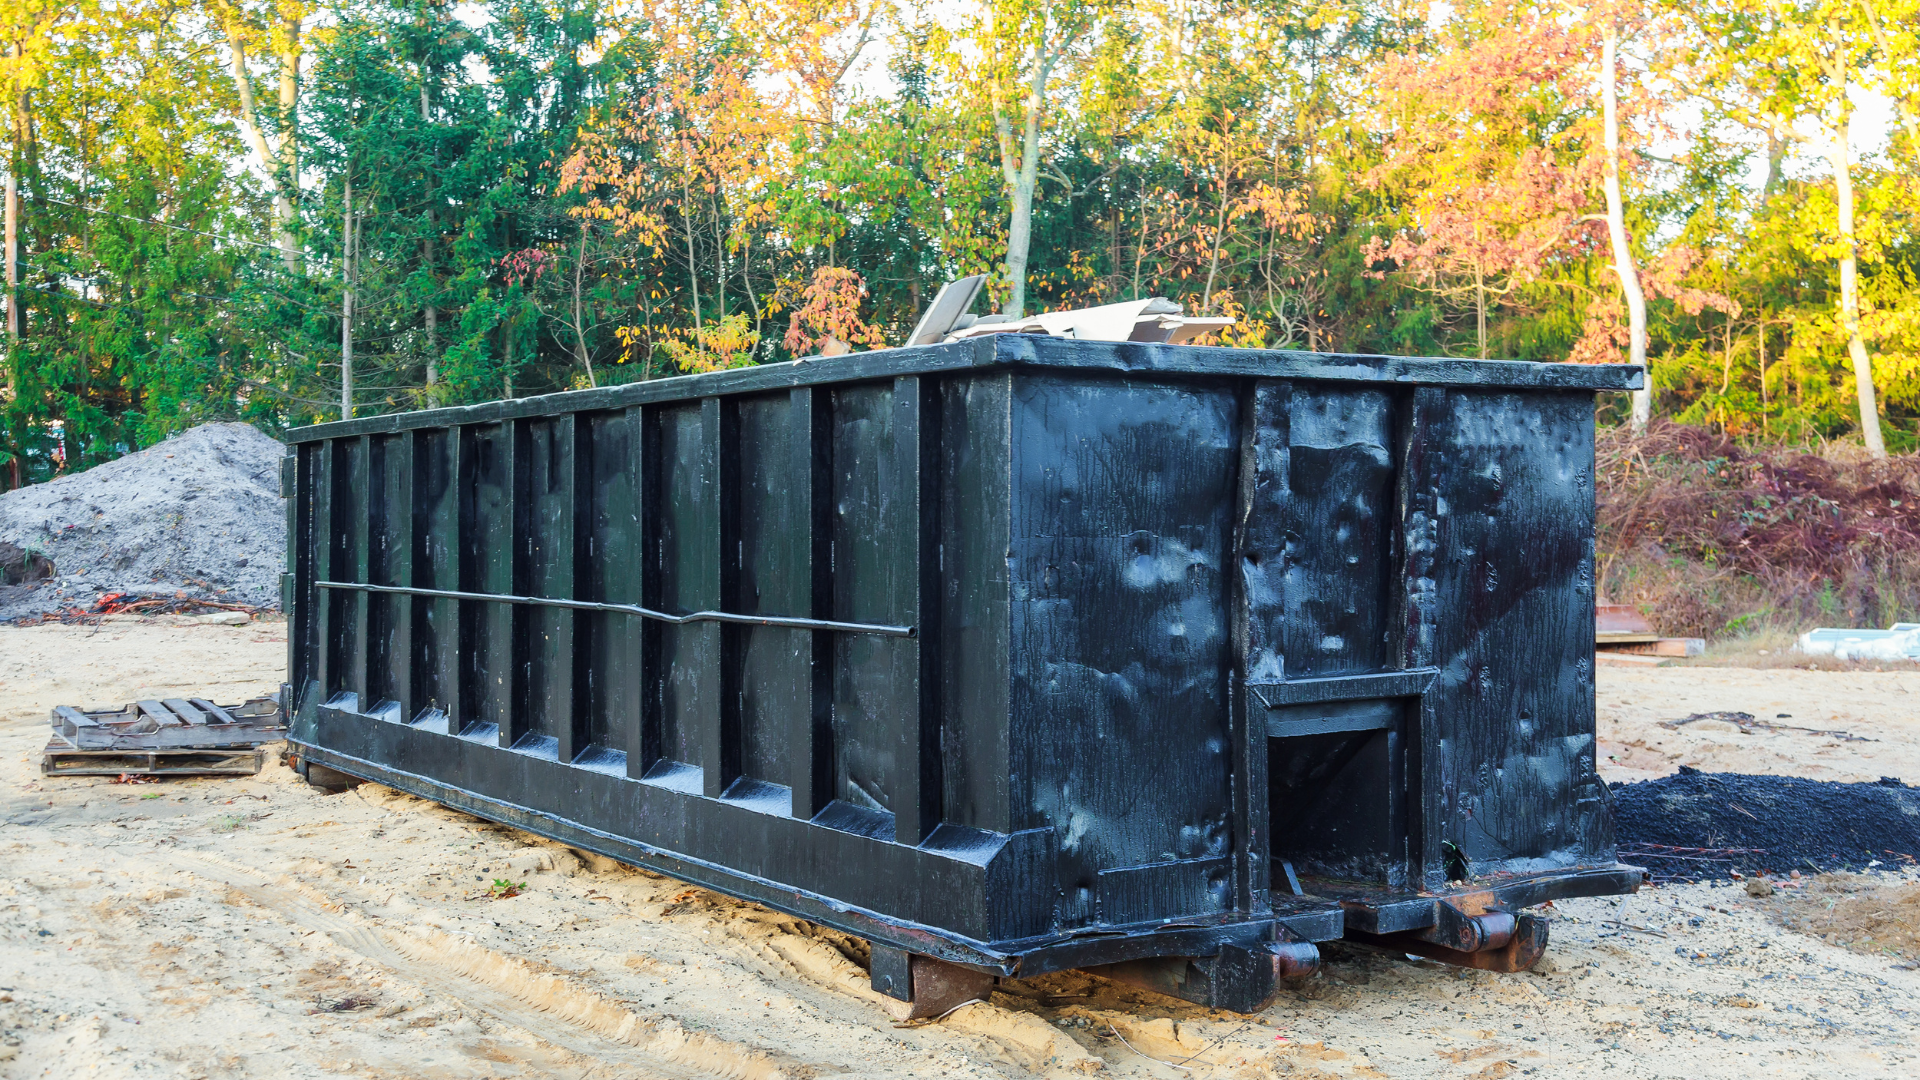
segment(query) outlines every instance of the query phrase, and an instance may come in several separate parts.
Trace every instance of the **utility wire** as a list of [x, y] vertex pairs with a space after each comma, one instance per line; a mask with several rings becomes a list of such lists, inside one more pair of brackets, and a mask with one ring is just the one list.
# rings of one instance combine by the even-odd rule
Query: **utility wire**
[[284, 253], [284, 249], [272, 244], [209, 233], [184, 227], [118, 213], [102, 209], [92, 208], [48, 196], [41, 196], [43, 201], [52, 202], [91, 214], [98, 214], [218, 240], [234, 243], [255, 246], [279, 253]]

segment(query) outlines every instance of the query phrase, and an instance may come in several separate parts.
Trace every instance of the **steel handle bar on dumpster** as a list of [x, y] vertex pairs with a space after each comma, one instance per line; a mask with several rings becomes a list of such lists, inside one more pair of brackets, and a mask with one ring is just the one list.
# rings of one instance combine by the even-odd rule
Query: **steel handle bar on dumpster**
[[883, 636], [914, 638], [918, 633], [913, 626], [859, 623], [784, 616], [762, 616], [716, 611], [701, 611], [678, 615], [652, 610], [641, 606], [529, 596], [470, 592], [346, 582], [316, 581], [315, 586], [324, 588], [447, 599], [507, 603], [634, 615], [677, 625], [698, 622], [711, 622], [809, 630], [872, 634]]

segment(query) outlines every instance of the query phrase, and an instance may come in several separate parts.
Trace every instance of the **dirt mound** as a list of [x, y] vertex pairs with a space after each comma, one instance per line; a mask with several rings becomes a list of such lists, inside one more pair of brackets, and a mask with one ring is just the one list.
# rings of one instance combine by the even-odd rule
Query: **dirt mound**
[[284, 445], [244, 423], [204, 424], [150, 448], [67, 477], [0, 494], [0, 542], [52, 563], [49, 580], [0, 587], [0, 621], [36, 616], [75, 606], [88, 607], [102, 594], [118, 592], [213, 599], [277, 607], [285, 544], [285, 515], [277, 478]]
[[1798, 889], [1779, 889], [1764, 905], [1782, 926], [1864, 954], [1900, 958], [1910, 965], [1920, 958], [1920, 884], [1911, 881], [1890, 883], [1878, 875], [1828, 874], [1805, 880]]
[[1611, 785], [1621, 861], [1645, 866], [1660, 878], [1686, 880], [1725, 879], [1735, 872], [1746, 874], [1864, 870], [1876, 863], [1883, 867], [1913, 866], [1920, 857], [1920, 791], [1889, 777], [1873, 783], [1835, 783], [1790, 777], [1701, 772], [1683, 765], [1677, 774], [1651, 781]]

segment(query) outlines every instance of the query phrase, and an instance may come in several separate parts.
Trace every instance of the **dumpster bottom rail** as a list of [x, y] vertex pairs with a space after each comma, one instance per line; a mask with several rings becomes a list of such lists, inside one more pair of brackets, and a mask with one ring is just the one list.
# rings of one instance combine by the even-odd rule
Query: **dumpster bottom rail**
[[876, 990], [914, 1005], [901, 1015], [919, 1017], [934, 1005], [979, 992], [979, 978], [1022, 978], [1075, 968], [1214, 1008], [1244, 1013], [1263, 1010], [1286, 980], [1310, 977], [1321, 963], [1316, 943], [1341, 940], [1367, 948], [1497, 972], [1524, 971], [1540, 958], [1548, 940], [1548, 920], [1520, 911], [1558, 899], [1632, 893], [1648, 878], [1644, 870], [1623, 864], [1553, 871], [1466, 884], [1447, 892], [1424, 894], [1356, 883], [1299, 877], [1302, 896], [1274, 896], [1274, 910], [1256, 915], [1234, 914], [1121, 927], [1083, 928], [1035, 939], [983, 944], [655, 848], [574, 822], [294, 739], [288, 753], [303, 769], [316, 767], [382, 784], [475, 815], [866, 938], [875, 946], [874, 980]]

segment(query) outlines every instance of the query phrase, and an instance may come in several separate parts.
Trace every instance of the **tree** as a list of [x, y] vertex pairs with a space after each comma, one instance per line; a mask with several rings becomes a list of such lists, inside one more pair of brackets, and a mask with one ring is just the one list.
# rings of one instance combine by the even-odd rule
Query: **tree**
[[982, 55], [981, 76], [990, 105], [1001, 173], [1010, 206], [1004, 269], [1009, 291], [1002, 311], [1016, 318], [1024, 313], [1033, 222], [1033, 206], [1039, 178], [1042, 135], [1047, 112], [1049, 83], [1056, 70], [1092, 24], [1099, 9], [1085, 0], [988, 0], [972, 31], [973, 43]]
[[1788, 126], [1810, 125], [1799, 137], [1824, 147], [1833, 187], [1833, 232], [1831, 241], [1819, 245], [1838, 268], [1839, 286], [1834, 305], [1834, 326], [1850, 360], [1859, 428], [1868, 452], [1877, 459], [1886, 457], [1872, 364], [1862, 331], [1859, 289], [1860, 240], [1857, 223], [1851, 131], [1854, 106], [1850, 91], [1870, 63], [1874, 40], [1873, 27], [1860, 0], [1722, 0], [1687, 9], [1702, 28], [1695, 82], [1718, 80], [1744, 88], [1754, 104], [1734, 109], [1737, 114], [1782, 118]]
[[1606, 218], [1613, 263], [1628, 308], [1630, 327], [1629, 362], [1643, 371], [1644, 387], [1633, 392], [1631, 422], [1634, 432], [1644, 432], [1651, 418], [1652, 385], [1647, 363], [1647, 314], [1645, 297], [1627, 231], [1621, 183], [1620, 118], [1618, 104], [1618, 54], [1620, 19], [1613, 11], [1602, 13], [1599, 79], [1604, 111], [1602, 121], [1604, 133]]
[[[241, 131], [273, 185], [276, 240], [288, 271], [299, 273], [302, 257], [296, 231], [300, 163], [298, 146], [300, 68], [303, 54], [302, 35], [309, 6], [299, 0], [269, 0], [256, 11], [248, 12], [235, 0], [218, 0], [214, 6], [231, 55], [233, 81], [239, 105], [237, 120]], [[271, 53], [278, 86], [277, 108], [266, 123], [255, 103], [254, 77], [249, 65], [249, 49]]]
[[1488, 357], [1490, 307], [1542, 275], [1551, 258], [1584, 253], [1593, 241], [1585, 211], [1604, 164], [1592, 154], [1589, 125], [1563, 123], [1587, 98], [1589, 83], [1576, 75], [1586, 42], [1549, 13], [1529, 10], [1512, 0], [1493, 0], [1455, 10], [1454, 44], [1434, 57], [1401, 54], [1385, 64], [1377, 79], [1391, 131], [1388, 159], [1370, 178], [1402, 195], [1411, 221], [1389, 241], [1377, 238], [1369, 246], [1370, 261], [1392, 261], [1437, 295], [1470, 303], [1475, 317], [1476, 355]]

